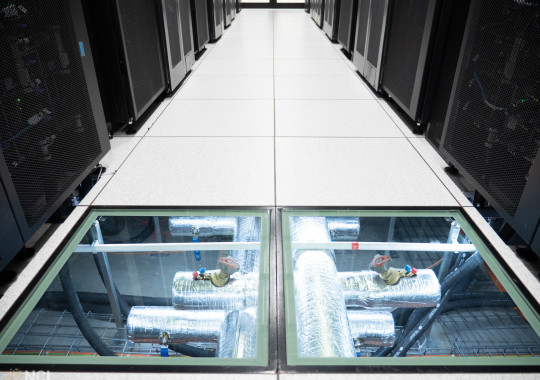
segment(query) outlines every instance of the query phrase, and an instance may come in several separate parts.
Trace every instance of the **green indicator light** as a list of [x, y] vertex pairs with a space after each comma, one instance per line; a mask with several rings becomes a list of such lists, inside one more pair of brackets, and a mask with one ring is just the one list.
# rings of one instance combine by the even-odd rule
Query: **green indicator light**
[[17, 98], [17, 100], [19, 103], [21, 99], [19, 98]]

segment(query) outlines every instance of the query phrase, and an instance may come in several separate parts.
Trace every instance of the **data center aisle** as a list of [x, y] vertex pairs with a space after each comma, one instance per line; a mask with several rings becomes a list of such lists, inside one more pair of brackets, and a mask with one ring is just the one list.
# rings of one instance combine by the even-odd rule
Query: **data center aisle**
[[467, 205], [466, 200], [442, 171], [444, 164], [423, 139], [413, 135], [382, 99], [378, 99], [354, 71], [351, 63], [302, 10], [244, 10], [216, 44], [211, 44], [191, 75], [173, 97], [160, 104], [135, 137], [119, 136], [112, 140], [113, 150], [104, 161], [109, 166], [108, 174], [84, 200], [83, 205], [239, 206], [446, 206]]

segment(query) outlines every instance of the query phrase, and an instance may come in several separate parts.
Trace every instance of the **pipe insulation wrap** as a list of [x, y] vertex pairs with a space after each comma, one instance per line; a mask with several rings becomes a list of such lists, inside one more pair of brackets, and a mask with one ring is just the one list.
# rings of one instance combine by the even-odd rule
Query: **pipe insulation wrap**
[[206, 311], [178, 310], [171, 307], [134, 306], [130, 312], [127, 321], [127, 329], [128, 339], [137, 343], [159, 343], [161, 332], [167, 332], [168, 333], [172, 343], [203, 342], [210, 343], [218, 341], [220, 331], [227, 312], [218, 310]]
[[343, 292], [338, 281], [337, 272], [334, 261], [323, 251], [304, 251], [297, 260], [294, 272], [295, 298], [298, 344], [298, 356], [303, 357], [355, 357], [353, 342], [347, 319], [346, 307]]
[[360, 232], [360, 218], [342, 217], [328, 217], [326, 218], [328, 229], [330, 233], [332, 241], [354, 241], [358, 240]]
[[390, 347], [394, 345], [396, 337], [395, 334], [395, 325], [393, 317], [390, 312], [375, 310], [348, 310], [347, 314], [351, 333], [353, 339], [358, 340], [362, 345], [371, 346], [375, 346]]
[[349, 272], [339, 272], [339, 278], [344, 294], [347, 307], [363, 307], [367, 308], [390, 307], [394, 308], [399, 307], [413, 308], [414, 307], [432, 307], [437, 305], [441, 298], [441, 286], [434, 272], [430, 269], [419, 269], [415, 277], [408, 277], [402, 278], [396, 285], [388, 285], [379, 277], [378, 273], [371, 271]]
[[[301, 242], [305, 243], [318, 242], [331, 242], [331, 237], [327, 225], [326, 218], [322, 217], [291, 217], [291, 242]], [[296, 261], [305, 250], [295, 250], [293, 253], [293, 265]], [[331, 258], [334, 263], [335, 257], [333, 250], [324, 250], [325, 253]]]
[[[293, 252], [295, 302], [298, 345], [298, 356], [303, 357], [355, 357], [355, 351], [351, 334], [348, 323], [344, 295], [338, 280], [333, 251], [329, 250], [297, 250]], [[330, 236], [325, 217], [291, 217], [291, 240], [306, 242], [330, 242]]]
[[228, 313], [224, 322], [221, 327], [217, 352], [217, 356], [221, 358], [254, 358], [256, 355], [257, 339], [257, 316], [255, 308], [238, 311], [232, 311]]
[[172, 236], [192, 237], [194, 234], [194, 229], [197, 229], [199, 237], [226, 236], [234, 236], [237, 228], [237, 218], [233, 217], [169, 217], [169, 229]]
[[[261, 217], [239, 217], [237, 220], [237, 225], [236, 232], [233, 239], [234, 242], [259, 242], [261, 238]], [[237, 262], [242, 272], [259, 272], [259, 260], [260, 250], [236, 250], [232, 251], [231, 255]]]
[[259, 273], [251, 273], [245, 274], [238, 272], [232, 275], [228, 284], [223, 287], [215, 287], [210, 281], [200, 280], [193, 280], [193, 276], [192, 272], [177, 272], [174, 277], [172, 289], [172, 303], [175, 308], [180, 309], [219, 310], [240, 310], [257, 305]]

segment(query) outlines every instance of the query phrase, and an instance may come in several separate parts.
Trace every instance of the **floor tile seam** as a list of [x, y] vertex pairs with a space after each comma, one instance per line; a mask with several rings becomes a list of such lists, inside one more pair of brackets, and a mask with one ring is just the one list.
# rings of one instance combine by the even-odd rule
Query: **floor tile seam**
[[101, 188], [92, 201], [88, 203], [87, 207], [93, 206], [95, 201], [99, 198], [102, 193], [107, 187], [110, 184], [114, 177], [128, 159], [143, 140], [145, 136], [141, 137], [137, 136], [132, 137], [135, 138], [140, 139], [127, 154], [121, 162], [114, 171], [114, 172], [108, 174], [112, 174], [106, 184]]
[[425, 164], [427, 165], [430, 170], [435, 176], [437, 179], [443, 186], [448, 192], [452, 198], [456, 201], [456, 202], [461, 208], [461, 202], [455, 197], [453, 193], [446, 185], [435, 171], [427, 161], [422, 155], [420, 152], [410, 140], [408, 137], [405, 137], [407, 141], [412, 147]]
[[399, 126], [394, 120], [391, 116], [389, 112], [380, 104], [380, 99], [374, 99], [377, 103], [380, 108], [384, 111], [398, 129], [403, 135], [404, 137], [408, 138], [408, 137], [402, 130]]

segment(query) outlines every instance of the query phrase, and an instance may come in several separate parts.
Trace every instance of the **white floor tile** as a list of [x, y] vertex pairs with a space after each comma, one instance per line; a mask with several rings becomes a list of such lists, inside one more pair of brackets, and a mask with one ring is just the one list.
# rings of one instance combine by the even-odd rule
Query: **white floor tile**
[[389, 139], [366, 138], [352, 139], [326, 138], [285, 138], [277, 137], [276, 142], [276, 205], [282, 206], [458, 206], [457, 202], [409, 143], [407, 139], [401, 138]]
[[169, 137], [145, 137], [96, 199], [92, 205], [115, 205], [178, 206], [182, 205], [199, 206], [269, 206], [274, 204], [274, 171], [273, 138], [203, 138]]
[[340, 137], [405, 137], [375, 100], [277, 100], [275, 113], [276, 117], [276, 136], [301, 136]]
[[328, 76], [349, 76], [353, 80], [357, 80], [359, 79], [356, 74], [352, 71], [344, 61], [340, 59], [334, 60], [274, 60], [274, 73], [276, 76], [287, 75], [295, 75], [300, 76], [305, 75]]
[[310, 47], [274, 47], [274, 58], [277, 60], [342, 60], [341, 56], [338, 53], [332, 46]]
[[260, 76], [273, 75], [273, 60], [226, 60], [208, 59], [192, 74], [196, 76], [200, 75], [211, 76], [225, 76], [229, 75], [240, 76]]
[[227, 47], [215, 46], [209, 54], [207, 59], [210, 60], [273, 60], [273, 51], [272, 47], [259, 47], [254, 44], [251, 48], [239, 47]]
[[278, 38], [274, 39], [274, 47], [278, 48], [285, 47], [294, 48], [317, 47], [327, 47], [332, 45], [329, 40], [322, 37], [318, 37], [314, 36], [313, 38]]
[[236, 76], [193, 76], [187, 82], [180, 91], [176, 94], [175, 99], [273, 99], [273, 78], [270, 76], [246, 76], [242, 77]]
[[352, 80], [348, 77], [344, 76], [275, 76], [275, 95], [276, 99], [372, 99], [374, 98], [370, 90], [364, 85], [360, 79], [356, 80]]
[[269, 136], [274, 137], [274, 102], [270, 100], [174, 100], [157, 121], [152, 129], [148, 132], [147, 136]]
[[99, 163], [106, 168], [101, 177], [101, 178], [85, 197], [81, 200], [80, 205], [90, 205], [112, 177], [140, 141], [141, 137], [129, 136], [116, 136], [110, 141], [111, 145], [111, 149], [103, 158]]

